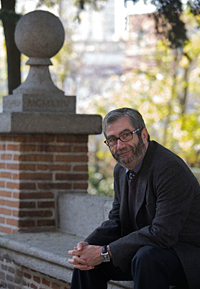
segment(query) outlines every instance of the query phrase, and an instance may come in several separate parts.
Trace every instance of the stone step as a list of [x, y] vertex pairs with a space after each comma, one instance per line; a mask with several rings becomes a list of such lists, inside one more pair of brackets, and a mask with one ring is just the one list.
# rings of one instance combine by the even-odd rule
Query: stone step
[[[46, 232], [44, 233], [23, 233], [19, 234], [7, 235], [0, 236], [0, 256], [4, 258], [5, 257], [16, 264], [21, 265], [52, 277], [70, 283], [72, 275], [72, 265], [68, 263], [68, 250], [72, 249], [81, 239], [81, 237], [68, 234], [60, 232]], [[120, 289], [124, 288], [126, 289], [133, 288], [133, 282], [112, 281], [109, 282], [108, 289]]]

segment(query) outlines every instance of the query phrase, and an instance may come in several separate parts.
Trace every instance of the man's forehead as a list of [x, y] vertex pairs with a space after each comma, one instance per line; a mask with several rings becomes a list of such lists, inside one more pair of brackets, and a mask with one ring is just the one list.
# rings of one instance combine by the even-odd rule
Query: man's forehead
[[126, 130], [134, 130], [134, 129], [130, 123], [129, 118], [127, 117], [121, 117], [121, 118], [114, 122], [108, 125], [106, 130], [106, 134], [107, 136], [112, 135], [116, 135]]

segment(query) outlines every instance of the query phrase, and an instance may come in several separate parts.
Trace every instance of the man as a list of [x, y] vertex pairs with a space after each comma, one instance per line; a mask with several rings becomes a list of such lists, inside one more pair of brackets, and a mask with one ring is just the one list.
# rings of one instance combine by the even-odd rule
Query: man
[[200, 289], [200, 188], [196, 179], [182, 159], [156, 142], [151, 141], [142, 117], [138, 111], [128, 108], [123, 108], [109, 112], [103, 121], [103, 129], [107, 144], [113, 156], [118, 163], [114, 170], [114, 188], [115, 192], [113, 206], [109, 214], [109, 220], [105, 222], [87, 237], [85, 241], [81, 241], [74, 249], [68, 252], [72, 257], [68, 260], [74, 267], [71, 289], [106, 289], [108, 280], [134, 280], [134, 289], [168, 289], [172, 285], [183, 288]]

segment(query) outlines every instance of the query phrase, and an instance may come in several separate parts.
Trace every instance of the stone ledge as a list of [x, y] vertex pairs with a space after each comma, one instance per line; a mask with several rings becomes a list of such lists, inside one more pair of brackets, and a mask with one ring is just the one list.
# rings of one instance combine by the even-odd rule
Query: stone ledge
[[[82, 238], [82, 237], [67, 234], [59, 232], [47, 232], [45, 233], [26, 233], [0, 236], [0, 254], [1, 258], [5, 258], [19, 265], [21, 265], [50, 276], [70, 283], [72, 275], [72, 266], [68, 262], [68, 250], [74, 247]], [[131, 282], [119, 281], [121, 282], [111, 281], [109, 284], [108, 289], [133, 288], [133, 283]]]
[[68, 134], [81, 135], [85, 134], [87, 135], [96, 134], [100, 134], [102, 131], [102, 117], [99, 115], [80, 115], [82, 114], [69, 115], [62, 113], [58, 113], [24, 112], [16, 112], [8, 113], [0, 113], [0, 134], [5, 133], [9, 133], [36, 134]]

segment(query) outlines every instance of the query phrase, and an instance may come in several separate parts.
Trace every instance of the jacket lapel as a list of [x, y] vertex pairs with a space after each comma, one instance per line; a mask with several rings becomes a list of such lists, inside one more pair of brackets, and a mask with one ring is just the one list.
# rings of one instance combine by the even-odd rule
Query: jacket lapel
[[139, 173], [139, 176], [136, 188], [136, 220], [139, 211], [145, 199], [147, 186], [148, 176], [151, 169], [152, 160], [153, 160], [156, 149], [156, 145], [154, 142], [150, 141], [146, 154], [144, 158], [143, 163], [141, 169]]

